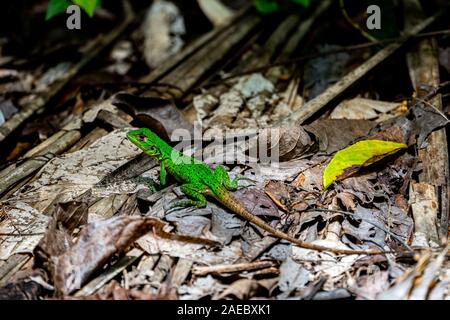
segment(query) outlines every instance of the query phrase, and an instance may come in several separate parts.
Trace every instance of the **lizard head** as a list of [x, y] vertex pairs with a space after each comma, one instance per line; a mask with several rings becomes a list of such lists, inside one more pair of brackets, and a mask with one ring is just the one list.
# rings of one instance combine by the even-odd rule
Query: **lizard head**
[[132, 130], [127, 133], [127, 138], [134, 144], [142, 150], [148, 155], [160, 161], [163, 157], [163, 150], [165, 150], [166, 143], [153, 132], [147, 128], [140, 128], [142, 129]]

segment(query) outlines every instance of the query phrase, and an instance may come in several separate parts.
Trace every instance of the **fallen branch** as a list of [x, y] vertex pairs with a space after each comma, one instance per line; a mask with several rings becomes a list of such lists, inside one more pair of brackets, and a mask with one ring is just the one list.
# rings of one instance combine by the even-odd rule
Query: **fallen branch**
[[[419, 184], [411, 184], [410, 198], [418, 202], [411, 205], [415, 223], [415, 235], [419, 234], [425, 237], [425, 241], [429, 244], [447, 243], [449, 207], [449, 182], [450, 176], [448, 166], [449, 160], [446, 129], [442, 128], [430, 134], [427, 147], [418, 151], [419, 158], [423, 164], [423, 171], [419, 176]], [[446, 83], [440, 84], [438, 49], [436, 39], [432, 38], [421, 40], [413, 46], [406, 56], [411, 80], [413, 87], [416, 91], [416, 99], [431, 108], [449, 122], [443, 111], [441, 94], [437, 94], [439, 90], [445, 87]], [[425, 14], [418, 0], [405, 1], [405, 29], [414, 26]], [[436, 230], [439, 211], [440, 213], [440, 227]], [[436, 88], [431, 92], [422, 89], [423, 87]], [[432, 98], [426, 99], [431, 93], [436, 93]]]

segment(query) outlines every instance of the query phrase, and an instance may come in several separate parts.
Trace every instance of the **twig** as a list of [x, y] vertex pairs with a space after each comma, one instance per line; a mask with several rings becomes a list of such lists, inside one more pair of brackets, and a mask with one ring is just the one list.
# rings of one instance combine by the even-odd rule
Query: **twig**
[[366, 38], [372, 42], [377, 42], [378, 40], [364, 30], [355, 22], [349, 16], [345, 7], [344, 0], [340, 0], [340, 3], [339, 1], [341, 11], [346, 20], [356, 29]]
[[272, 267], [276, 265], [273, 261], [258, 261], [256, 262], [244, 263], [240, 263], [231, 265], [227, 265], [205, 266], [207, 267], [198, 266], [193, 268], [192, 271], [193, 274], [202, 276], [206, 275], [210, 273], [229, 273], [245, 271], [251, 271], [266, 268]]
[[450, 87], [450, 81], [445, 81], [436, 86], [432, 86], [433, 90], [431, 90], [429, 94], [422, 98], [425, 100], [429, 100], [430, 99], [439, 93], [440, 93], [441, 90], [447, 87]]
[[309, 101], [299, 109], [293, 112], [287, 117], [275, 125], [289, 125], [294, 124], [298, 125], [303, 123], [343, 93], [353, 85], [354, 85], [377, 66], [383, 62], [401, 47], [411, 35], [416, 34], [434, 22], [440, 14], [439, 12], [438, 14], [426, 19], [411, 29], [409, 33], [398, 42], [392, 44], [384, 48], [370, 58], [358, 67], [348, 73], [337, 82], [329, 87], [322, 93], [313, 99]]
[[166, 93], [171, 95], [176, 99], [182, 97], [183, 93], [191, 89], [207, 71], [210, 71], [218, 62], [223, 60], [230, 51], [237, 46], [257, 28], [261, 21], [261, 18], [255, 14], [249, 14], [245, 19], [241, 19], [229, 28], [214, 38], [185, 60], [185, 62], [177, 66], [169, 73], [158, 80], [158, 84], [171, 84], [175, 85], [183, 91], [178, 90], [173, 92], [169, 89]]
[[[31, 154], [37, 157], [28, 159], [18, 166], [13, 168], [13, 170], [9, 167], [5, 168], [0, 174], [2, 182], [0, 189], [0, 195], [7, 191], [10, 187], [19, 181], [33, 173], [43, 166], [48, 162], [47, 156], [53, 154], [58, 154], [69, 148], [71, 146], [80, 139], [81, 133], [77, 130], [68, 131], [62, 130], [54, 135], [59, 137], [59, 133], [63, 133], [60, 138], [49, 145], [45, 142], [52, 138], [50, 138], [45, 141], [31, 150], [29, 150], [34, 152]], [[46, 146], [41, 148], [41, 144]], [[35, 153], [34, 150], [38, 150]]]
[[[251, 68], [246, 70], [228, 75], [217, 81], [207, 83], [201, 86], [212, 86], [220, 84], [228, 80], [253, 73], [262, 72], [277, 66], [288, 65], [320, 57], [334, 54], [338, 53], [364, 49], [375, 46], [400, 41], [406, 37], [401, 35], [401, 37], [391, 38], [382, 40], [378, 40], [375, 42], [369, 42], [358, 44], [336, 49], [329, 50], [325, 50], [321, 52], [311, 53], [307, 54], [294, 58], [282, 60], [276, 62], [255, 68]], [[450, 29], [444, 29], [440, 30], [431, 32], [419, 33], [410, 37], [415, 38], [422, 38], [435, 36], [440, 35], [445, 35], [450, 34]], [[200, 89], [200, 87], [197, 87], [193, 89]]]
[[444, 118], [447, 122], [448, 124], [450, 121], [445, 114], [437, 108], [434, 105], [427, 101], [417, 97], [415, 99], [425, 104], [430, 107], [436, 112]]
[[[0, 233], [0, 236], [22, 237], [27, 236], [37, 236], [45, 234], [45, 232], [41, 232], [39, 233], [27, 233], [23, 234], [19, 233]], [[18, 230], [17, 230], [18, 232], [20, 231]]]
[[139, 82], [146, 84], [156, 85], [156, 80], [158, 80], [170, 72], [184, 61], [194, 54], [200, 49], [205, 46], [210, 42], [228, 29], [232, 27], [233, 24], [239, 23], [240, 19], [249, 13], [249, 7], [245, 7], [239, 12], [235, 14], [235, 16], [229, 25], [218, 28], [216, 28], [209, 32], [201, 36], [180, 52], [171, 57], [171, 58], [164, 61], [147, 75], [140, 78]]

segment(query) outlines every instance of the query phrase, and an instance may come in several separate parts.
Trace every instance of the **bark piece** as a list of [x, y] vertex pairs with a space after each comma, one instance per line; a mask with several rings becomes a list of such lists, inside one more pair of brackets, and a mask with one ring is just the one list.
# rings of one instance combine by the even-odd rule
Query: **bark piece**
[[45, 141], [43, 147], [39, 145], [34, 149], [30, 150], [29, 154], [37, 157], [31, 158], [17, 166], [15, 165], [9, 167], [0, 172], [0, 176], [2, 180], [2, 184], [0, 186], [0, 194], [2, 194], [6, 191], [13, 185], [36, 171], [47, 163], [55, 154], [59, 154], [71, 146], [77, 141], [78, 141], [81, 135], [79, 131], [75, 130], [72, 130], [67, 132], [62, 131], [55, 134], [56, 139], [49, 138], [53, 143], [49, 145]]
[[187, 278], [189, 274], [194, 263], [192, 260], [180, 258], [175, 266], [173, 272], [171, 279], [171, 285], [174, 287], [178, 287], [183, 284], [183, 283]]
[[179, 98], [196, 83], [197, 83], [201, 76], [212, 69], [215, 65], [226, 57], [227, 53], [240, 43], [258, 26], [261, 20], [258, 15], [250, 15], [240, 20], [230, 28], [227, 29], [216, 38], [209, 42], [208, 45], [203, 47], [190, 57], [182, 64], [177, 67], [171, 72], [157, 82], [161, 85], [166, 85], [169, 87], [167, 91], [173, 98]]
[[[423, 171], [418, 180], [423, 183], [429, 184], [435, 187], [435, 194], [440, 197], [439, 205], [436, 209], [440, 214], [440, 225], [438, 233], [442, 243], [446, 243], [448, 233], [449, 211], [450, 206], [449, 201], [449, 181], [450, 177], [449, 168], [449, 160], [447, 138], [445, 128], [443, 128], [430, 134], [427, 140], [428, 144], [426, 148], [419, 150], [419, 157], [423, 163]], [[439, 56], [437, 48], [437, 43], [435, 38], [427, 38], [421, 40], [416, 44], [412, 48], [407, 54], [408, 67], [411, 80], [419, 98], [428, 94], [421, 89], [422, 85], [431, 86], [438, 86], [440, 82], [439, 67]], [[405, 9], [405, 27], [410, 27], [414, 25], [425, 16], [420, 3], [418, 0], [412, 0], [410, 1], [404, 1]], [[442, 110], [442, 99], [441, 95], [437, 95], [428, 102], [441, 112]], [[426, 236], [426, 238], [435, 240], [435, 233]]]
[[69, 153], [77, 151], [88, 147], [94, 143], [95, 141], [104, 136], [108, 133], [105, 129], [98, 127], [96, 127], [90, 132], [85, 136], [83, 137], [74, 145], [67, 151]]
[[229, 25], [218, 28], [216, 28], [209, 32], [201, 36], [183, 49], [183, 50], [164, 61], [160, 64], [147, 75], [141, 78], [140, 82], [151, 84], [162, 77], [166, 75], [179, 65], [184, 61], [194, 54], [204, 46], [208, 45], [212, 40], [218, 37], [221, 33], [230, 28], [231, 28], [233, 23], [237, 23], [242, 17], [248, 14], [248, 10], [243, 10], [237, 14], [233, 20]]
[[414, 220], [414, 236], [412, 245], [421, 246], [437, 246], [439, 243], [439, 239], [437, 229], [437, 220], [438, 202], [434, 188], [432, 185], [425, 183], [418, 183], [412, 182], [410, 186], [410, 198], [411, 208]]

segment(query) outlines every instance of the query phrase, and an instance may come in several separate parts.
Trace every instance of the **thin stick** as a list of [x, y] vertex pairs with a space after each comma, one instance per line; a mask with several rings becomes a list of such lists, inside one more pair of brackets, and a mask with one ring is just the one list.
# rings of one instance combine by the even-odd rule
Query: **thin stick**
[[371, 35], [360, 27], [357, 23], [352, 20], [348, 14], [348, 13], [345, 7], [344, 0], [340, 0], [340, 3], [339, 1], [341, 11], [346, 20], [356, 29], [366, 38], [372, 42], [377, 42], [378, 40]]
[[448, 124], [450, 121], [445, 114], [437, 108], [432, 104], [429, 102], [420, 98], [416, 97], [415, 99], [425, 104], [430, 107], [445, 119], [447, 122]]
[[250, 271], [272, 267], [276, 265], [273, 261], [258, 261], [257, 262], [245, 263], [241, 263], [229, 265], [224, 265], [208, 266], [204, 267], [200, 266], [192, 268], [192, 273], [195, 275], [202, 275], [200, 276], [206, 275], [210, 273], [229, 273], [245, 271]]
[[441, 14], [436, 14], [418, 24], [413, 28], [410, 31], [402, 40], [391, 44], [381, 50], [366, 61], [345, 75], [337, 82], [329, 87], [319, 95], [305, 104], [275, 125], [288, 125], [292, 124], [301, 125], [307, 120], [339, 96], [343, 94], [349, 88], [357, 83], [372, 70], [390, 57], [414, 34], [416, 34], [431, 24]]
[[[363, 49], [379, 45], [386, 44], [399, 41], [405, 38], [405, 36], [401, 36], [401, 37], [379, 40], [375, 42], [367, 42], [336, 49], [328, 50], [316, 53], [311, 53], [307, 54], [294, 58], [283, 60], [278, 61], [274, 63], [268, 64], [264, 66], [253, 68], [240, 72], [234, 73], [225, 77], [218, 81], [210, 82], [205, 85], [209, 86], [213, 86], [234, 78], [254, 73], [265, 71], [269, 69], [277, 66], [295, 64], [299, 62], [342, 52], [346, 52], [350, 51]], [[440, 35], [445, 35], [450, 34], [450, 29], [440, 30], [431, 32], [419, 33], [410, 37], [414, 38], [419, 38], [430, 37]]]

